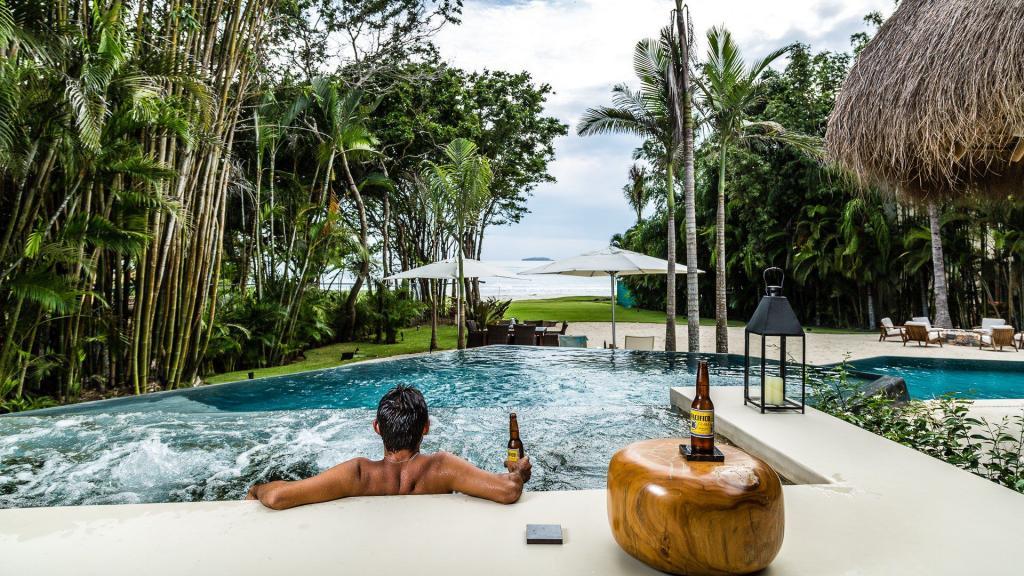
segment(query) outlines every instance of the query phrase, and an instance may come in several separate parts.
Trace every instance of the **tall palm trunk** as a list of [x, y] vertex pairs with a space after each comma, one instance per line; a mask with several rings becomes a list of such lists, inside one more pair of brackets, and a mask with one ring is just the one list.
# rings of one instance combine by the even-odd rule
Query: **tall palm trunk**
[[465, 310], [464, 296], [465, 290], [464, 261], [464, 253], [461, 245], [458, 250], [458, 280], [457, 293], [457, 311], [456, 315], [457, 329], [457, 347], [460, 351], [465, 348], [464, 320]]
[[686, 234], [687, 300], [688, 352], [700, 352], [699, 292], [697, 254], [697, 241], [695, 201], [694, 148], [693, 136], [694, 130], [690, 76], [688, 27], [684, 19], [682, 1], [676, 0], [676, 20], [677, 36], [680, 42], [681, 68], [680, 73], [681, 89], [682, 141], [684, 161], [684, 202]]
[[665, 351], [672, 352], [676, 351], [676, 239], [675, 206], [674, 163], [673, 155], [669, 154], [667, 158], [667, 193], [666, 197], [667, 209], [667, 257], [668, 263], [667, 267], [666, 321]]
[[727, 152], [726, 143], [724, 139], [720, 144], [717, 207], [716, 228], [716, 353], [728, 353], [727, 301], [725, 232], [726, 220], [725, 180], [726, 156]]
[[929, 200], [927, 207], [931, 236], [931, 243], [933, 267], [933, 277], [935, 308], [935, 317], [934, 326], [942, 328], [953, 328], [948, 307], [948, 295], [945, 274], [944, 258], [941, 237], [941, 225], [939, 209], [935, 201]]

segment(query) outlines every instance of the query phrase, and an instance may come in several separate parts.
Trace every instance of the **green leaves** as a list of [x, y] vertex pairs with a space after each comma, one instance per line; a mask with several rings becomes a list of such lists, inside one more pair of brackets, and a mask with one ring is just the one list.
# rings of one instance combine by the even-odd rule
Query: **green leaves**
[[837, 368], [835, 377], [831, 381], [819, 382], [811, 381], [811, 402], [816, 408], [887, 438], [1018, 491], [1024, 492], [1024, 412], [1012, 417], [1005, 417], [997, 423], [969, 416], [972, 402], [950, 395], [929, 401], [913, 401], [901, 404], [878, 396], [864, 397], [857, 385], [849, 381], [846, 361]]

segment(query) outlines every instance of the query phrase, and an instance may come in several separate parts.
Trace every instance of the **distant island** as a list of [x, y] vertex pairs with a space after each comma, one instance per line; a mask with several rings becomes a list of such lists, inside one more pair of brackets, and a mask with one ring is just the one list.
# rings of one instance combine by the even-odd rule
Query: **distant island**
[[553, 261], [553, 259], [546, 257], [526, 257], [528, 258], [523, 258], [522, 261]]

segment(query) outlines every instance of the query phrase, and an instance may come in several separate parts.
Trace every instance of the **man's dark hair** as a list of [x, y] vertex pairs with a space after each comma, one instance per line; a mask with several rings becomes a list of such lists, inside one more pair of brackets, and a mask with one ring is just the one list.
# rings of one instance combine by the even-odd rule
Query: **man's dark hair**
[[419, 390], [410, 386], [398, 385], [387, 392], [379, 401], [376, 418], [386, 451], [417, 450], [423, 436], [423, 431], [428, 421], [428, 412], [425, 399]]

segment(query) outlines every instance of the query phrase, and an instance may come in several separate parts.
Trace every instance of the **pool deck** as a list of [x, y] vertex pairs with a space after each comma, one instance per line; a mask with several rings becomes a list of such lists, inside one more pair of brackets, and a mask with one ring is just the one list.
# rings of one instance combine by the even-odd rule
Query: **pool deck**
[[[967, 346], [947, 344], [941, 347], [934, 345], [926, 347], [910, 343], [905, 346], [899, 340], [891, 339], [879, 343], [877, 332], [846, 333], [827, 333], [810, 331], [806, 334], [808, 363], [819, 365], [839, 363], [847, 357], [851, 360], [882, 356], [894, 356], [1013, 361], [1021, 362], [1024, 369], [1024, 352], [1007, 348], [1002, 351], [980, 350], [975, 346]], [[663, 324], [647, 323], [618, 323], [616, 329], [617, 341], [621, 346], [625, 335], [655, 336], [654, 350], [664, 350], [665, 328]], [[611, 342], [611, 324], [606, 322], [578, 322], [569, 324], [567, 334], [588, 336], [590, 347], [602, 348], [603, 342]], [[730, 353], [743, 354], [744, 328], [735, 326], [728, 329]], [[715, 326], [701, 326], [701, 351], [712, 353], [715, 349]], [[687, 351], [687, 326], [683, 323], [677, 326], [677, 343], [679, 351]], [[769, 348], [777, 355], [777, 345], [769, 341]]]
[[[279, 512], [266, 509], [255, 502], [214, 502], [0, 510], [0, 573], [97, 575], [332, 574], [567, 575], [659, 575], [621, 551], [612, 539], [607, 523], [604, 490], [526, 493], [516, 505], [503, 506], [459, 495], [356, 498]], [[1024, 496], [809, 408], [808, 414], [762, 414], [742, 405], [741, 388], [714, 388], [718, 430], [736, 444], [765, 459], [798, 485], [785, 486], [786, 536], [782, 551], [765, 575], [898, 575], [1021, 574], [1018, 548]], [[566, 542], [563, 546], [525, 545], [526, 523], [562, 523]], [[688, 407], [691, 391], [675, 387], [670, 394], [674, 405]]]

